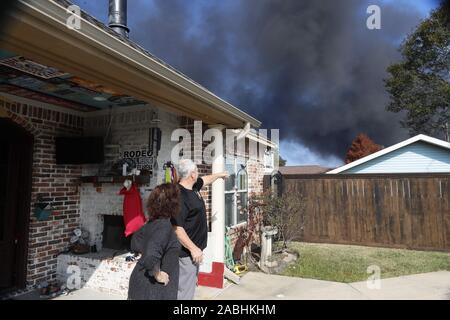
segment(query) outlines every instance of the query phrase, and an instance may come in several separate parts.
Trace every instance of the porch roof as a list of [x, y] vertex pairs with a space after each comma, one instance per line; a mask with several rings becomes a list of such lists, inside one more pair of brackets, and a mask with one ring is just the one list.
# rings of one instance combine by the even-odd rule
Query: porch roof
[[66, 8], [72, 4], [66, 0], [51, 0], [47, 1], [31, 0], [17, 0], [14, 10], [8, 13], [8, 27], [0, 29], [0, 36], [2, 49], [22, 55], [37, 62], [51, 66], [85, 79], [105, 86], [144, 101], [152, 102], [170, 111], [198, 119], [210, 124], [220, 123], [230, 127], [241, 127], [248, 122], [254, 127], [259, 127], [261, 122], [222, 99], [133, 42], [121, 36], [99, 21], [82, 11], [81, 16], [81, 28], [77, 30], [69, 29], [66, 23], [71, 14]]

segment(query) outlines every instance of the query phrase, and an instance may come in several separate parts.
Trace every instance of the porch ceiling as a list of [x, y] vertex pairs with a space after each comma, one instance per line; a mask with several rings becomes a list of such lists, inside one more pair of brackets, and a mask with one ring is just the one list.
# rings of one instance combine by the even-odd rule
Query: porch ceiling
[[122, 94], [98, 84], [93, 83], [51, 67], [48, 67], [12, 53], [0, 50], [0, 92], [6, 93], [81, 111], [94, 111], [113, 107], [147, 105], [147, 102]]
[[70, 74], [140, 100], [151, 102], [172, 112], [198, 119], [210, 124], [221, 123], [231, 127], [242, 127], [247, 121], [255, 127], [261, 126], [259, 121], [216, 96], [190, 79], [172, 69], [160, 61], [106, 30], [99, 27], [99, 23], [89, 19], [83, 13], [81, 21], [81, 30], [71, 30], [65, 24], [70, 16], [65, 7], [57, 1], [17, 0], [16, 9], [8, 13], [9, 21], [8, 27], [0, 30], [1, 49], [18, 54], [39, 63], [56, 68]]

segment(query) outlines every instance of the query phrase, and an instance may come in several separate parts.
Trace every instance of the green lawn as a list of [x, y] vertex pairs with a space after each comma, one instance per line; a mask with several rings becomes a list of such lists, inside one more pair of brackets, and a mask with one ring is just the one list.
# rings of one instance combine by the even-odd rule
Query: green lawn
[[300, 243], [296, 242], [291, 244], [291, 248], [299, 253], [299, 259], [283, 271], [282, 275], [306, 278], [343, 282], [347, 283], [366, 280], [371, 275], [366, 272], [369, 265], [378, 265], [381, 270], [381, 278], [386, 278], [404, 275], [422, 273], [443, 270], [450, 270], [450, 253], [417, 251], [398, 249], [376, 248], [370, 247], [343, 245]]

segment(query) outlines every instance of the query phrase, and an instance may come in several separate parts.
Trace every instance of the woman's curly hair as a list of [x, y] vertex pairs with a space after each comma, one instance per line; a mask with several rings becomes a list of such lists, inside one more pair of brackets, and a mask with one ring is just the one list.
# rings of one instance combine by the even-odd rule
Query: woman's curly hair
[[178, 185], [170, 183], [166, 183], [158, 186], [153, 190], [149, 196], [147, 203], [147, 208], [149, 212], [150, 220], [154, 220], [160, 218], [174, 218], [178, 213], [180, 209], [180, 193]]

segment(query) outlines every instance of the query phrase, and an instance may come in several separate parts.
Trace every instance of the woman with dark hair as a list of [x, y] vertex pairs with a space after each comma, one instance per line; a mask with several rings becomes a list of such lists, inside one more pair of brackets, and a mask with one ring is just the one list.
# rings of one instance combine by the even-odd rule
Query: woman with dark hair
[[175, 184], [166, 183], [156, 187], [149, 196], [147, 207], [150, 214], [149, 221], [138, 231], [133, 235], [131, 245], [132, 250], [143, 254], [138, 261], [130, 277], [128, 296], [128, 300], [176, 300], [177, 296], [179, 276], [179, 266], [178, 257], [181, 246], [173, 230], [171, 221], [180, 210], [179, 187]]

